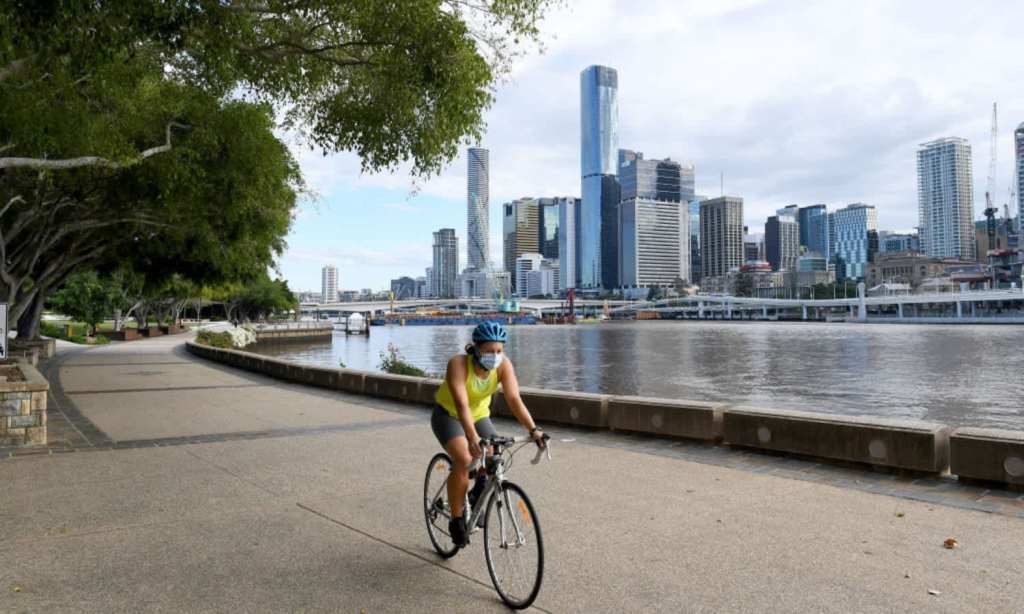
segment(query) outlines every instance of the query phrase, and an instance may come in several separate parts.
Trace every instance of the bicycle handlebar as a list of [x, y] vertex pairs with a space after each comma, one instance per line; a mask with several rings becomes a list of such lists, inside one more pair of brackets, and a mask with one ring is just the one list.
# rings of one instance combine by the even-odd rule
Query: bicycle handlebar
[[[497, 437], [489, 439], [481, 439], [480, 442], [482, 453], [480, 457], [474, 458], [468, 468], [471, 473], [481, 466], [486, 458], [488, 449], [496, 445], [507, 446], [534, 441], [531, 435], [524, 435], [513, 437]], [[544, 454], [550, 462], [551, 458], [550, 451], [550, 435], [544, 434], [542, 438], [544, 445], [538, 447], [537, 453], [530, 462], [535, 465], [539, 463]]]

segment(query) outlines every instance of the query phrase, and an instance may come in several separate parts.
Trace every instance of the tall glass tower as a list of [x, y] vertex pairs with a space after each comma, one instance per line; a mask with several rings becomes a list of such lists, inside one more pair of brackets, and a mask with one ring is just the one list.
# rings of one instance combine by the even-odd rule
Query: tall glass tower
[[467, 245], [468, 267], [481, 272], [487, 269], [489, 254], [489, 150], [481, 148], [468, 148], [467, 210]]
[[974, 221], [971, 146], [964, 138], [948, 137], [922, 144], [917, 153], [920, 243], [924, 253], [930, 256], [974, 260]]
[[579, 288], [584, 289], [597, 289], [617, 286], [617, 252], [619, 188], [617, 179], [618, 133], [617, 73], [614, 69], [602, 66], [591, 66], [581, 72], [581, 156], [582, 194], [579, 224], [579, 251], [576, 264], [579, 271]]

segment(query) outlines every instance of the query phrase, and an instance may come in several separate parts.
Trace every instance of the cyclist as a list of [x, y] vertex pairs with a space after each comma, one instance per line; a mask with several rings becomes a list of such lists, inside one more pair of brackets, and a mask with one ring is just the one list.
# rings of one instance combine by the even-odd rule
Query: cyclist
[[[433, 432], [452, 460], [453, 468], [447, 482], [448, 499], [451, 507], [450, 534], [454, 542], [461, 546], [465, 544], [467, 528], [464, 516], [463, 501], [469, 486], [468, 468], [473, 459], [482, 456], [480, 439], [498, 436], [489, 417], [491, 398], [501, 383], [507, 404], [516, 418], [527, 430], [539, 447], [544, 445], [543, 432], [535, 424], [519, 393], [519, 387], [512, 363], [504, 355], [503, 350], [509, 334], [499, 322], [487, 321], [478, 325], [473, 331], [471, 344], [466, 345], [465, 353], [454, 356], [448, 362], [445, 379], [435, 396], [436, 405], [430, 419]], [[481, 475], [469, 495], [472, 505], [483, 489], [484, 483]]]

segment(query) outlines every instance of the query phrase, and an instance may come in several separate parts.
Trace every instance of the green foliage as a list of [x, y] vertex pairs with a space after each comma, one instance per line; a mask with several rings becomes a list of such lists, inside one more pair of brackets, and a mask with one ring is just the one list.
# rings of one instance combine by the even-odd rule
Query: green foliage
[[73, 275], [60, 290], [52, 295], [51, 302], [60, 311], [74, 319], [86, 323], [89, 327], [89, 332], [94, 334], [98, 325], [112, 312], [116, 296], [116, 289], [109, 284], [100, 279], [95, 271], [90, 270]]
[[379, 352], [380, 360], [378, 367], [383, 372], [401, 375], [408, 375], [422, 377], [426, 377], [427, 373], [423, 370], [405, 361], [401, 356], [395, 344], [389, 343], [386, 351]]
[[234, 345], [231, 335], [226, 332], [215, 332], [203, 330], [197, 333], [196, 341], [201, 344], [217, 348], [226, 349], [233, 349]]
[[754, 293], [754, 288], [753, 275], [747, 271], [742, 271], [736, 276], [733, 293], [736, 297], [751, 297]]
[[48, 322], [43, 322], [41, 325], [41, 333], [48, 337], [69, 341], [74, 343], [83, 344], [104, 345], [110, 343], [110, 339], [103, 335], [97, 335], [93, 337], [87, 337], [86, 335], [74, 334], [74, 330], [72, 327], [72, 335], [66, 335], [64, 327]]
[[251, 320], [263, 320], [274, 314], [299, 308], [297, 298], [289, 289], [286, 280], [280, 279], [272, 280], [265, 274], [237, 290], [232, 297], [238, 304], [239, 315]]

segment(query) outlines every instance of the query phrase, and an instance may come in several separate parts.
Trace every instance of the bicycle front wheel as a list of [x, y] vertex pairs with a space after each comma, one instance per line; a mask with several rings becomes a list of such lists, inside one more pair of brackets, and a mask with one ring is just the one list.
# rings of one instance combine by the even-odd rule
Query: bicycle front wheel
[[499, 595], [506, 604], [515, 610], [529, 607], [538, 595], [543, 577], [544, 553], [541, 529], [533, 505], [520, 486], [505, 481], [491, 496], [486, 509], [484, 532], [485, 556], [489, 574]]
[[432, 458], [427, 470], [424, 485], [424, 507], [426, 523], [428, 534], [433, 546], [440, 556], [444, 558], [449, 558], [457, 554], [458, 548], [448, 532], [448, 523], [451, 517], [451, 510], [448, 499], [447, 486], [447, 480], [451, 471], [452, 462], [446, 453], [438, 453]]

